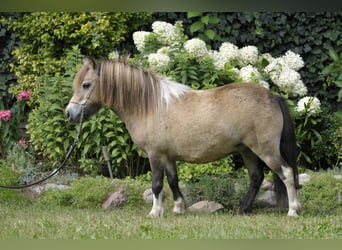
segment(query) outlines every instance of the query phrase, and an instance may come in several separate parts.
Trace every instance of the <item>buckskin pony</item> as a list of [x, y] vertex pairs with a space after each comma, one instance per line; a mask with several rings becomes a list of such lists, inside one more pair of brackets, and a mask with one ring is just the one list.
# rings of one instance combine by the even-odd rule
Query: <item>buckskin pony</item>
[[207, 90], [193, 90], [187, 86], [162, 77], [136, 66], [129, 65], [127, 56], [112, 61], [106, 60], [99, 64], [90, 58], [85, 58], [83, 65], [77, 73], [73, 82], [74, 93], [66, 109], [66, 114], [69, 120], [75, 122], [79, 121], [83, 110], [85, 119], [97, 112], [101, 106], [106, 106], [113, 110], [125, 124], [134, 143], [148, 155], [152, 172], [153, 205], [149, 215], [153, 217], [162, 216], [164, 211], [162, 196], [164, 174], [173, 193], [174, 203], [173, 213], [183, 213], [185, 209], [184, 199], [179, 187], [176, 166], [176, 161], [183, 161], [193, 163], [204, 163], [214, 161], [233, 153], [240, 153], [248, 171], [250, 182], [248, 191], [240, 207], [240, 213], [246, 213], [251, 211], [253, 202], [264, 178], [263, 165], [268, 166], [275, 174], [274, 182], [278, 202], [284, 201], [288, 208], [288, 216], [297, 216], [300, 204], [297, 194], [298, 184], [296, 160], [296, 144], [294, 127], [285, 101], [282, 97], [274, 95], [268, 90], [256, 84], [250, 83], [234, 83]]

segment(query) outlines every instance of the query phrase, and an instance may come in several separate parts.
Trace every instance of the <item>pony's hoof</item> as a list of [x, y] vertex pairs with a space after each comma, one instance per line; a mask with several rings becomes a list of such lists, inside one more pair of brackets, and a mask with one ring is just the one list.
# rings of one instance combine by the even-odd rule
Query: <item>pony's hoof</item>
[[287, 216], [290, 217], [299, 217], [299, 216], [295, 210], [289, 210]]
[[185, 204], [183, 200], [184, 199], [180, 199], [176, 201], [175, 202], [173, 210], [173, 213], [178, 214], [184, 214], [185, 212]]
[[152, 209], [148, 215], [148, 217], [152, 218], [156, 218], [161, 217], [163, 216], [163, 212], [165, 211], [161, 210], [154, 210]]

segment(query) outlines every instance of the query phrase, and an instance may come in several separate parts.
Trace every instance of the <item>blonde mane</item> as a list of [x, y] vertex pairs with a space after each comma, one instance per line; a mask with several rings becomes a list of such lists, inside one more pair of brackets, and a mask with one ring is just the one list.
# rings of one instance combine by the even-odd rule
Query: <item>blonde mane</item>
[[100, 72], [100, 84], [101, 102], [111, 108], [117, 111], [123, 111], [130, 113], [130, 115], [143, 116], [153, 113], [160, 109], [164, 104], [168, 105], [173, 98], [180, 98], [190, 88], [184, 85], [174, 82], [170, 80], [161, 78], [150, 72], [138, 67], [128, 64], [127, 56], [116, 60], [109, 60], [102, 62]]

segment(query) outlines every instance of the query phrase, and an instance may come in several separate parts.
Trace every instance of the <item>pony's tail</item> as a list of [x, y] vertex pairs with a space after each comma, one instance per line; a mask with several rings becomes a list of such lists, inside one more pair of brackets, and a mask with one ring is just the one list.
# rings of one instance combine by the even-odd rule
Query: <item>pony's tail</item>
[[[285, 99], [279, 96], [278, 95], [277, 99], [282, 112], [283, 118], [283, 127], [280, 144], [280, 152], [283, 158], [292, 169], [293, 171], [295, 188], [299, 189], [298, 175], [297, 162], [297, 150], [296, 141], [295, 128], [288, 108]], [[276, 196], [277, 206], [284, 207], [288, 205], [288, 199], [286, 187], [279, 177], [278, 175], [274, 174], [274, 189]]]

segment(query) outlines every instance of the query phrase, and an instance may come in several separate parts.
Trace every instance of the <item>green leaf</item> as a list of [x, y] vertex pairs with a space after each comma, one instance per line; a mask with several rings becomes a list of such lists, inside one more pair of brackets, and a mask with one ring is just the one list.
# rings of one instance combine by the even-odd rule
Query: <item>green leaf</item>
[[202, 15], [202, 12], [188, 12], [187, 14], [187, 18], [189, 18], [198, 17]]
[[198, 31], [204, 27], [204, 24], [202, 22], [198, 21], [194, 23], [190, 26], [190, 32], [193, 33], [197, 31]]
[[336, 80], [335, 83], [338, 87], [342, 88], [342, 80]]
[[216, 35], [216, 33], [211, 29], [207, 29], [205, 32], [206, 36], [212, 40], [213, 40]]
[[335, 63], [336, 62], [339, 60], [338, 54], [331, 48], [329, 48], [329, 55]]
[[212, 24], [216, 24], [220, 22], [222, 20], [220, 18], [212, 16], [209, 16], [209, 23]]
[[201, 18], [201, 22], [205, 24], [208, 24], [209, 22], [209, 16], [202, 16]]

